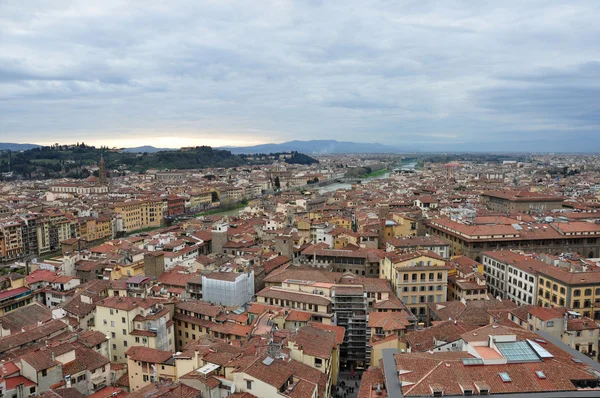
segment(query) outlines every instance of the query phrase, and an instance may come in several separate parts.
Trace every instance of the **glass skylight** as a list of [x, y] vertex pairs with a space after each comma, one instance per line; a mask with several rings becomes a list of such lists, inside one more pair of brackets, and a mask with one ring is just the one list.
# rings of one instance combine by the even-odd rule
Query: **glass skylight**
[[551, 358], [554, 356], [537, 342], [544, 342], [545, 344], [545, 341], [541, 340], [534, 341], [528, 339], [527, 341], [530, 345], [536, 352], [541, 358]]
[[527, 341], [519, 341], [515, 342], [502, 342], [496, 343], [496, 346], [502, 355], [502, 356], [506, 358], [508, 362], [533, 362], [540, 361], [540, 358], [534, 349], [530, 345]]
[[480, 358], [462, 358], [462, 362], [465, 366], [478, 365], [483, 365], [484, 363], [484, 361]]
[[546, 379], [546, 376], [543, 371], [540, 370], [535, 372], [538, 378], [541, 379]]

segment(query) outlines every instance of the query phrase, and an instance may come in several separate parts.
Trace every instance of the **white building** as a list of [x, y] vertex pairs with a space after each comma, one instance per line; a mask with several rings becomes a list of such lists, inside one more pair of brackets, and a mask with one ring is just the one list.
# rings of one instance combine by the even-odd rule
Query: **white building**
[[528, 255], [518, 252], [508, 251], [483, 252], [483, 261], [488, 289], [493, 295], [508, 299], [520, 305], [534, 305], [536, 301], [538, 279], [537, 275], [539, 270], [549, 267], [549, 265]]
[[215, 272], [207, 275], [203, 275], [202, 280], [203, 300], [212, 303], [219, 304], [225, 306], [242, 306], [251, 301], [254, 295], [254, 271], [240, 273], [236, 272]]

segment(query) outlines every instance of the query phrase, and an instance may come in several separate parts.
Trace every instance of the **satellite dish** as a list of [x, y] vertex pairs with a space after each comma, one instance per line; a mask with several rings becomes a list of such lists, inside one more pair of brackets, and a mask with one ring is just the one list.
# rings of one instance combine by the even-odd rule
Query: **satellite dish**
[[232, 395], [233, 394], [235, 393], [235, 384], [232, 384], [231, 387], [230, 391]]

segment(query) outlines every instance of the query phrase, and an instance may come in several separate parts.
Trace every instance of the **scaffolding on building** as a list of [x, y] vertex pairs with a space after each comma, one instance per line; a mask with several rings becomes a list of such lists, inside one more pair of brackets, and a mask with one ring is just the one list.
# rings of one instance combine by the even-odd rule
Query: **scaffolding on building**
[[336, 325], [344, 327], [346, 330], [343, 343], [340, 350], [340, 358], [346, 365], [355, 368], [363, 368], [369, 365], [370, 359], [370, 351], [368, 348], [368, 305], [367, 294], [361, 286], [352, 286], [350, 287], [338, 287], [333, 290], [332, 295], [332, 308]]

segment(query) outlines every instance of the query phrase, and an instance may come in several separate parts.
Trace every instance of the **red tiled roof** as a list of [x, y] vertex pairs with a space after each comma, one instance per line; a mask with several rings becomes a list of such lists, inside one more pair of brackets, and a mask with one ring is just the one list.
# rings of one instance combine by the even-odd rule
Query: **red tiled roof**
[[369, 315], [368, 327], [373, 328], [381, 328], [385, 331], [390, 331], [405, 330], [407, 326], [411, 326], [411, 322], [409, 319], [409, 315], [402, 311], [400, 312], [371, 312]]
[[126, 352], [126, 356], [131, 359], [137, 361], [152, 363], [163, 363], [172, 357], [173, 353], [169, 351], [165, 351], [139, 346], [133, 346]]
[[0, 363], [0, 377], [6, 377], [20, 372], [20, 369], [14, 364], [15, 363], [11, 361], [9, 362], [4, 362]]
[[36, 283], [41, 281], [50, 282], [51, 282], [56, 279], [57, 275], [54, 271], [38, 269], [26, 276], [26, 280], [28, 284], [31, 284]]
[[31, 292], [31, 290], [26, 287], [21, 287], [13, 289], [7, 290], [0, 292], [0, 300], [1, 300], [13, 297], [17, 295], [22, 294], [27, 292]]
[[543, 321], [546, 321], [563, 317], [565, 309], [559, 310], [560, 307], [542, 307], [532, 306], [528, 312], [533, 316]]
[[331, 300], [323, 296], [300, 292], [288, 290], [278, 289], [268, 287], [255, 294], [259, 297], [272, 298], [283, 300], [297, 301], [298, 302], [327, 306], [331, 304]]
[[12, 377], [5, 379], [4, 378], [6, 385], [6, 390], [15, 390], [18, 385], [22, 384], [26, 387], [31, 387], [36, 385], [37, 384], [23, 376], [15, 376], [17, 377]]
[[[597, 377], [587, 370], [587, 365], [574, 363], [571, 359], [571, 355], [553, 344], [544, 343], [544, 348], [552, 354], [553, 358], [532, 362], [500, 364], [490, 364], [479, 366], [467, 366], [459, 359], [469, 354], [465, 352], [447, 353], [405, 353], [395, 355], [396, 368], [400, 373], [400, 380], [403, 384], [402, 391], [404, 396], [427, 396], [432, 394], [432, 389], [442, 390], [444, 396], [463, 395], [463, 389], [470, 389], [477, 393], [477, 386], [488, 389], [490, 394], [526, 393], [560, 391], [574, 391], [578, 389], [571, 380], [586, 381], [584, 380], [597, 381]], [[501, 334], [514, 334], [519, 341], [538, 337], [535, 333], [519, 328], [504, 328]], [[483, 327], [476, 332], [482, 335], [480, 339], [488, 339], [490, 335], [496, 335], [501, 327], [485, 331]], [[504, 382], [499, 375], [502, 372], [507, 372], [512, 381]], [[539, 378], [535, 372], [542, 371], [546, 378]]]
[[188, 301], [182, 301], [175, 304], [176, 309], [179, 309], [192, 312], [210, 316], [215, 317], [219, 314], [221, 310], [220, 307], [206, 302], [200, 301], [195, 301], [192, 300]]
[[512, 201], [519, 202], [542, 201], [562, 202], [566, 199], [563, 197], [536, 192], [524, 191], [488, 191], [481, 194], [481, 196], [486, 196], [500, 198]]
[[313, 322], [309, 322], [309, 325], [315, 328], [332, 332], [334, 332], [336, 336], [336, 344], [340, 346], [343, 342], [345, 333], [345, 328], [341, 326], [332, 325], [328, 325], [321, 323]]
[[288, 341], [295, 343], [297, 347], [303, 351], [306, 354], [325, 359], [331, 358], [332, 352], [337, 344], [335, 334], [328, 331], [313, 327], [314, 326], [307, 326], [302, 328], [296, 333], [291, 335]]
[[421, 351], [428, 351], [436, 347], [436, 341], [450, 342], [458, 340], [461, 336], [461, 335], [470, 330], [476, 329], [478, 327], [460, 322], [447, 321], [424, 329], [411, 332], [406, 335], [406, 339], [412, 351], [416, 352]]
[[[382, 370], [379, 368], [368, 368], [363, 374], [361, 380], [359, 384], [359, 388], [357, 398], [385, 398], [388, 396], [387, 392], [385, 388], [385, 379]], [[377, 386], [381, 387], [381, 394], [377, 394]]]
[[88, 395], [88, 398], [107, 398], [116, 396], [117, 397], [124, 397], [128, 395], [124, 390], [120, 388], [107, 386], [100, 390], [90, 395]]
[[312, 315], [310, 312], [298, 311], [299, 310], [292, 309], [286, 318], [286, 321], [294, 321], [307, 322], [311, 319]]
[[571, 319], [567, 320], [567, 331], [576, 331], [591, 330], [600, 329], [599, 325], [591, 319], [587, 317], [581, 317], [583, 318]]
[[151, 298], [139, 298], [127, 297], [114, 296], [103, 299], [96, 304], [99, 306], [118, 309], [128, 311], [130, 311], [138, 307], [142, 308], [147, 309], [160, 302], [161, 301]]

